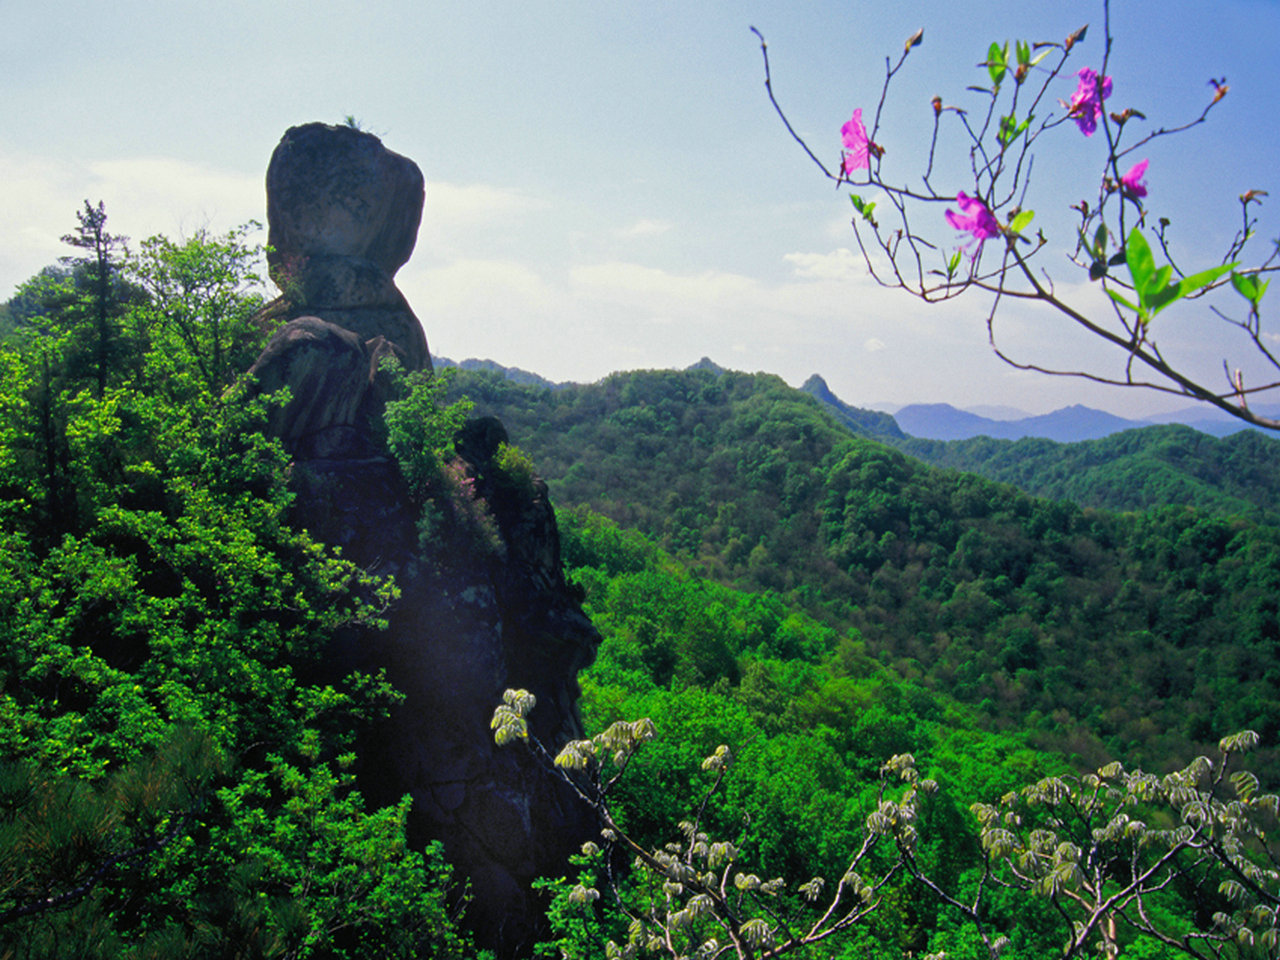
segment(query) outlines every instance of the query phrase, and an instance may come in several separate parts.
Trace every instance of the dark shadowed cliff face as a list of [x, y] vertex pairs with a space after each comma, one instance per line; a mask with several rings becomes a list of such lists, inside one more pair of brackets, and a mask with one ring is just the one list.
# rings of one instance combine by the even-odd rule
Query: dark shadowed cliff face
[[474, 899], [468, 913], [483, 942], [508, 948], [527, 943], [544, 909], [529, 893], [529, 882], [538, 876], [564, 873], [566, 858], [597, 831], [591, 812], [523, 748], [495, 748], [488, 722], [506, 687], [531, 689], [539, 702], [530, 719], [536, 736], [549, 743], [582, 736], [575, 712], [577, 672], [590, 662], [599, 638], [562, 577], [555, 519], [540, 480], [533, 498], [523, 499], [478, 480], [479, 498], [490, 505], [502, 540], [501, 556], [487, 545], [459, 539], [418, 543], [414, 511], [396, 465], [385, 457], [362, 460], [312, 460], [295, 462], [296, 521], [325, 542], [342, 546], [344, 556], [380, 574], [393, 575], [402, 597], [389, 612], [386, 631], [351, 633], [331, 655], [332, 674], [385, 667], [392, 683], [407, 696], [391, 721], [361, 746], [360, 783], [370, 800], [382, 805], [412, 794], [411, 835], [414, 840], [443, 839], [449, 859], [471, 880]]
[[[511, 956], [530, 944], [545, 907], [528, 889], [536, 876], [564, 874], [566, 857], [597, 832], [593, 813], [524, 749], [495, 748], [488, 722], [506, 687], [524, 687], [538, 696], [530, 727], [546, 743], [582, 736], [576, 713], [576, 675], [592, 658], [599, 638], [564, 579], [554, 514], [540, 479], [522, 487], [503, 483], [491, 462], [506, 433], [496, 421], [471, 421], [459, 439], [454, 471], [466, 478], [494, 521], [496, 537], [435, 536], [419, 541], [418, 510], [377, 429], [387, 390], [377, 360], [394, 355], [409, 369], [431, 366], [424, 337], [406, 334], [405, 317], [413, 318], [390, 279], [411, 251], [423, 199], [417, 166], [388, 152], [369, 134], [315, 124], [287, 132], [268, 175], [269, 213], [277, 263], [307, 261], [309, 290], [328, 290], [320, 273], [339, 263], [342, 279], [363, 271], [378, 280], [387, 322], [380, 325], [377, 309], [311, 300], [281, 329], [254, 368], [263, 390], [288, 385], [293, 398], [270, 425], [294, 455], [295, 522], [370, 571], [394, 577], [402, 596], [388, 612], [386, 631], [350, 631], [331, 649], [326, 674], [382, 668], [406, 698], [389, 722], [361, 745], [359, 778], [367, 797], [380, 805], [412, 795], [411, 834], [414, 840], [442, 839], [449, 858], [471, 882], [470, 919], [482, 942]], [[360, 217], [379, 215], [387, 231], [409, 235], [381, 236]], [[417, 211], [400, 209], [416, 200]]]

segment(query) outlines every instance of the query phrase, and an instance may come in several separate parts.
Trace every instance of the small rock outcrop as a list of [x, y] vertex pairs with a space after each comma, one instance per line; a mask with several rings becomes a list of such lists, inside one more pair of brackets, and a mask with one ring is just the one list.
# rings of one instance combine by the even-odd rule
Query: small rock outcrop
[[294, 521], [371, 572], [393, 576], [401, 592], [382, 632], [351, 630], [330, 648], [320, 672], [338, 679], [353, 670], [382, 670], [406, 698], [389, 721], [361, 744], [360, 786], [372, 803], [384, 804], [411, 794], [410, 840], [441, 839], [449, 858], [472, 887], [468, 917], [481, 943], [508, 957], [528, 951], [546, 907], [529, 889], [534, 878], [565, 873], [566, 858], [599, 829], [592, 811], [524, 749], [494, 747], [488, 722], [506, 687], [524, 687], [539, 698], [529, 725], [548, 744], [582, 736], [576, 711], [577, 673], [593, 659], [599, 637], [564, 578], [555, 518], [543, 481], [533, 476], [512, 477], [497, 464], [506, 429], [490, 418], [470, 421], [456, 440], [458, 458], [446, 467], [454, 486], [436, 499], [463, 518], [420, 537], [420, 509], [384, 445], [381, 417], [390, 383], [379, 362], [394, 355], [408, 369], [431, 369], [425, 336], [391, 279], [412, 251], [423, 204], [422, 177], [415, 164], [385, 149], [376, 137], [346, 128], [310, 124], [288, 130], [273, 156], [267, 178], [272, 274], [284, 293], [285, 321], [252, 369], [261, 392], [288, 386], [292, 399], [268, 425], [293, 454]]

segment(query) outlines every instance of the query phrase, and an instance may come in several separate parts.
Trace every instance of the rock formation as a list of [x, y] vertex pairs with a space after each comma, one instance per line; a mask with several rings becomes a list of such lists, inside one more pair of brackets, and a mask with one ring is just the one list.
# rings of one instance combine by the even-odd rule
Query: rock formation
[[288, 318], [253, 368], [262, 391], [288, 385], [293, 399], [270, 423], [294, 455], [295, 521], [372, 572], [393, 576], [401, 591], [384, 632], [349, 632], [329, 652], [322, 671], [338, 679], [354, 669], [383, 669], [406, 698], [388, 723], [361, 745], [360, 786], [374, 803], [392, 803], [408, 792], [414, 799], [409, 832], [414, 843], [441, 838], [449, 858], [471, 883], [470, 920], [481, 942], [509, 957], [529, 945], [546, 907], [528, 888], [536, 876], [564, 874], [566, 858], [598, 829], [590, 809], [523, 749], [496, 749], [487, 723], [505, 687], [525, 687], [538, 697], [530, 728], [548, 744], [579, 736], [576, 673], [591, 661], [599, 638], [563, 577], [555, 519], [542, 480], [511, 484], [493, 460], [507, 432], [493, 419], [471, 421], [456, 441], [460, 458], [449, 467], [474, 493], [467, 508], [482, 512], [497, 534], [487, 540], [446, 529], [420, 541], [419, 510], [381, 439], [378, 428], [388, 383], [377, 362], [393, 355], [411, 369], [431, 367], [424, 335], [390, 278], [411, 252], [422, 207], [422, 178], [415, 164], [384, 149], [376, 137], [345, 128], [312, 124], [288, 130], [271, 161], [267, 182], [273, 275], [286, 295]]
[[370, 417], [376, 417], [385, 397], [385, 384], [378, 376], [378, 361], [394, 354], [407, 370], [432, 369], [423, 328], [392, 280], [414, 249], [424, 203], [424, 177], [415, 163], [386, 149], [377, 137], [350, 127], [312, 123], [288, 129], [274, 152], [267, 170], [268, 264], [272, 278], [283, 293], [272, 318], [285, 321], [252, 371], [265, 393], [289, 385], [293, 401], [273, 414], [271, 430], [306, 455], [367, 455], [372, 452], [360, 445]]

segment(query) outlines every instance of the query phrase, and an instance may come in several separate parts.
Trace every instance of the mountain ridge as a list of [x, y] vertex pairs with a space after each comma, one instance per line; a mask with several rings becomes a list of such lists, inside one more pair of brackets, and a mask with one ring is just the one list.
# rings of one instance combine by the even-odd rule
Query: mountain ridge
[[[1133, 419], [1076, 403], [1042, 414], [1030, 414], [1009, 406], [980, 405], [965, 409], [946, 402], [906, 404], [891, 412], [877, 408], [853, 405], [835, 395], [821, 374], [814, 372], [798, 389], [817, 398], [855, 432], [874, 437], [951, 441], [985, 437], [1008, 440], [1039, 438], [1065, 443], [1104, 438], [1123, 431], [1177, 423], [1213, 437], [1223, 437], [1248, 429], [1268, 436], [1270, 434], [1216, 409], [1195, 407]], [[436, 355], [437, 366], [495, 373], [514, 382], [557, 390], [582, 384], [576, 381], [554, 381], [521, 367], [504, 365], [489, 359], [469, 358], [459, 361]], [[683, 370], [708, 370], [718, 375], [731, 371], [705, 356]], [[1280, 417], [1280, 404], [1260, 408], [1265, 415]]]
[[[1280, 519], [1280, 440], [1256, 429], [1208, 432], [1189, 425], [1130, 421], [1080, 405], [1022, 420], [999, 422], [943, 404], [915, 405], [917, 410], [934, 411], [946, 422], [1002, 428], [1003, 432], [975, 430], [953, 439], [932, 439], [904, 429], [900, 419], [888, 413], [856, 407], [838, 398], [819, 374], [813, 374], [795, 392], [806, 395], [851, 434], [891, 446], [932, 466], [963, 471], [1011, 485], [1032, 495], [1071, 502], [1080, 506], [1126, 511], [1145, 510], [1164, 505], [1192, 506], [1217, 515], [1255, 514]], [[561, 393], [584, 385], [555, 384], [535, 374], [487, 361], [437, 361], [443, 366], [450, 365]], [[706, 371], [717, 377], [740, 376], [705, 357], [680, 373]], [[617, 373], [596, 383], [604, 384], [629, 375]], [[1075, 435], [1081, 439], [1056, 439]]]
[[[470, 397], [478, 414], [502, 417], [516, 443], [538, 464], [558, 510], [587, 509], [652, 538], [702, 578], [791, 598], [822, 621], [859, 632], [868, 654], [988, 712], [996, 723], [1019, 723], [1036, 710], [1039, 746], [1104, 760], [1060, 725], [1074, 719], [1099, 735], [1114, 754], [1135, 757], [1158, 729], [1161, 753], [1197, 751], [1223, 728], [1280, 729], [1267, 677], [1236, 670], [1244, 656], [1272, 656], [1278, 529], [1246, 515], [1240, 503], [1218, 502], [1215, 509], [1189, 509], [1180, 492], [1162, 508], [1138, 513], [1083, 509], [1075, 501], [1034, 496], [967, 471], [938, 468], [892, 444], [854, 432], [815, 396], [789, 386], [774, 375], [694, 371], [621, 372], [596, 383], [552, 395], [490, 377], [464, 376], [450, 389]], [[1177, 426], [1165, 429], [1196, 442], [1182, 447], [1194, 463], [1200, 443], [1224, 452], [1223, 442]], [[1088, 678], [1140, 669], [1164, 684], [1151, 687], [1135, 673], [1102, 689]], [[1116, 690], [1154, 690], [1142, 704], [1113, 698]], [[1191, 490], [1212, 487], [1212, 471], [1199, 483], [1169, 467]], [[1027, 442], [1059, 457], [1052, 441]], [[1211, 674], [1217, 693], [1200, 703]], [[1118, 437], [1127, 444], [1145, 431], [1128, 431]], [[981, 440], [1007, 450], [1013, 442]]]

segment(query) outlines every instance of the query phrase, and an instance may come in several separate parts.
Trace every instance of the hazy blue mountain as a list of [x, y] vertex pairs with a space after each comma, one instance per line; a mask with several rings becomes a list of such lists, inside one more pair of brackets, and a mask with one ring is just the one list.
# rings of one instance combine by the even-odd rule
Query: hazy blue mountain
[[[1159, 424], [1181, 424], [1212, 436], [1223, 437], [1248, 429], [1258, 429], [1228, 414], [1205, 406], [1185, 408], [1175, 412], [1139, 419], [1129, 419], [1081, 405], [1075, 405], [1037, 416], [1007, 417], [985, 416], [978, 411], [1016, 412], [1008, 408], [988, 408], [960, 409], [947, 404], [911, 404], [901, 408], [893, 415], [903, 431], [913, 437], [936, 440], [963, 440], [983, 436], [999, 439], [1017, 440], [1026, 437], [1035, 437], [1065, 442], [1099, 439], [1122, 431]], [[1264, 415], [1280, 419], [1280, 404], [1255, 408]]]
[[1033, 415], [1021, 409], [1006, 405], [985, 404], [966, 406], [966, 411], [997, 421], [1008, 421], [1025, 419]]
[[1015, 420], [996, 420], [945, 404], [912, 404], [900, 409], [894, 416], [900, 428], [911, 437], [939, 440], [960, 440], [980, 436], [1013, 440], [1029, 437], [1040, 437], [1066, 443], [1101, 438], [1111, 434], [1147, 425], [1143, 421], [1129, 420], [1081, 405], [1074, 405], [1047, 414]]
[[[1200, 405], [1181, 409], [1170, 413], [1154, 415], [1146, 419], [1153, 423], [1175, 423], [1182, 424], [1211, 435], [1221, 437], [1230, 435], [1246, 429], [1258, 430], [1227, 413], [1205, 405]], [[1256, 413], [1275, 419], [1280, 419], [1280, 404], [1256, 404], [1251, 407]], [[1261, 431], [1265, 434], [1271, 435], [1271, 431]]]

